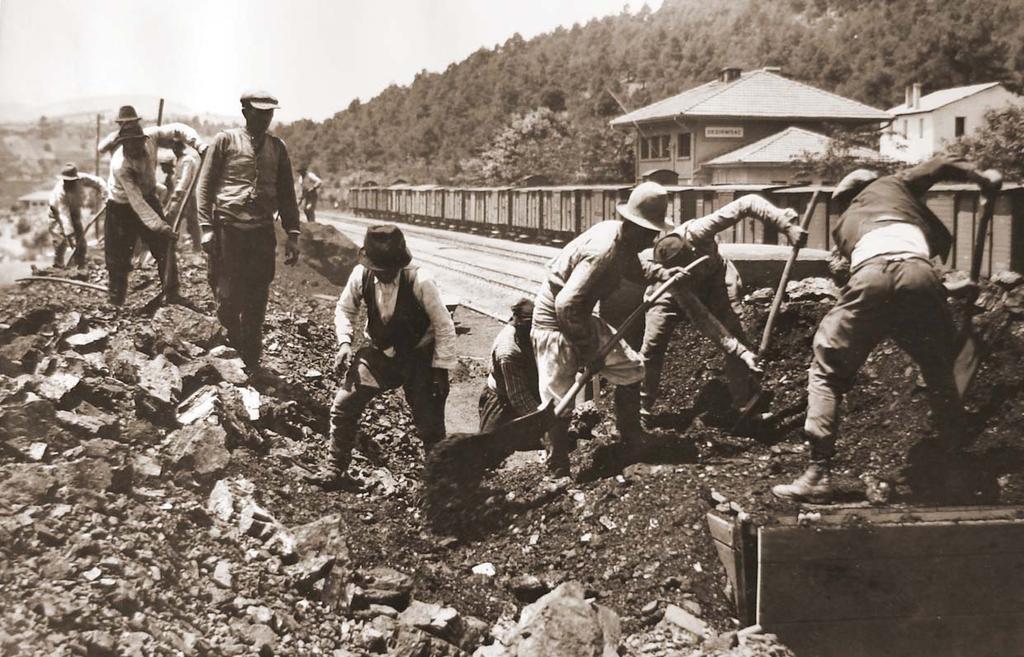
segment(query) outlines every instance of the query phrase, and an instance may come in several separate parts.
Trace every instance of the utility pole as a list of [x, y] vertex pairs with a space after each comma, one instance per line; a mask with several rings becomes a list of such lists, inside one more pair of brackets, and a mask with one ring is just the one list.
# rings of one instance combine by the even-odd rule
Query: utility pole
[[96, 117], [95, 136], [95, 170], [94, 172], [96, 176], [100, 176], [100, 155], [98, 149], [100, 139], [101, 119], [101, 114], [97, 113]]
[[159, 103], [157, 121], [158, 126], [162, 125], [162, 121], [165, 101], [164, 98], [160, 98]]

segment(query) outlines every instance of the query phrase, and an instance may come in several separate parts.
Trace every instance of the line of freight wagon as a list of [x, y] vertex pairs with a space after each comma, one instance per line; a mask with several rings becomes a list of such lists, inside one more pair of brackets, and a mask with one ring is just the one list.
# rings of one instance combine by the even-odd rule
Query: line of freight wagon
[[[349, 189], [348, 205], [358, 215], [392, 221], [422, 224], [525, 241], [562, 244], [600, 221], [615, 216], [615, 205], [626, 201], [631, 185], [610, 185], [464, 188], [398, 184], [387, 187], [357, 187]], [[676, 224], [711, 212], [746, 193], [761, 194], [780, 207], [792, 207], [802, 213], [816, 186], [743, 185], [670, 186], [669, 219]], [[985, 255], [983, 275], [1009, 270], [1024, 272], [1024, 184], [1007, 183], [997, 202]], [[955, 235], [950, 267], [969, 269], [980, 199], [976, 186], [961, 184], [939, 184], [928, 193], [927, 204]], [[831, 231], [840, 214], [833, 202], [819, 202], [810, 226], [809, 247], [827, 249], [832, 248]], [[776, 231], [748, 219], [720, 236], [721, 242], [780, 244]], [[831, 193], [831, 186], [821, 186], [822, 191]]]

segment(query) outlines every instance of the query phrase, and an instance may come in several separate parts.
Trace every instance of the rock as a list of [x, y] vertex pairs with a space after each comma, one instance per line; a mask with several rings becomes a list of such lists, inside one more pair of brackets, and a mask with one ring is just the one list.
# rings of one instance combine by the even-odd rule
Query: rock
[[564, 583], [532, 604], [523, 609], [516, 628], [506, 642], [513, 655], [557, 655], [565, 657], [602, 657], [606, 655], [616, 655], [621, 636], [618, 617], [612, 611], [587, 602], [584, 598], [584, 588], [581, 583], [573, 581]]
[[322, 600], [331, 606], [344, 604], [344, 587], [349, 578], [349, 551], [346, 539], [346, 523], [340, 514], [325, 517], [313, 522], [292, 529], [290, 533], [294, 541], [294, 552], [297, 562], [286, 567], [286, 572], [292, 579], [295, 587], [302, 593], [309, 595], [320, 589]]
[[149, 654], [146, 649], [153, 640], [151, 635], [145, 632], [139, 631], [135, 632], [127, 632], [122, 635], [120, 641], [120, 650], [125, 657], [144, 657]]
[[147, 454], [138, 453], [133, 456], [132, 462], [133, 464], [133, 470], [136, 476], [144, 478], [159, 478], [162, 473], [163, 469], [158, 460], [154, 457]]
[[517, 577], [510, 582], [509, 586], [513, 594], [520, 602], [527, 603], [533, 603], [546, 593], [550, 591], [549, 587], [537, 577], [529, 574], [525, 574]]
[[26, 392], [18, 396], [20, 400], [17, 404], [3, 407], [0, 411], [0, 439], [25, 435], [40, 439], [55, 422], [55, 409], [52, 403], [30, 392]]
[[139, 370], [146, 365], [149, 360], [146, 355], [133, 349], [127, 349], [123, 350], [110, 350], [108, 357], [108, 366], [111, 373], [116, 379], [124, 383], [132, 385], [139, 381]]
[[472, 573], [476, 575], [481, 575], [485, 577], [492, 577], [496, 575], [496, 570], [493, 563], [485, 562], [472, 567]]
[[41, 350], [45, 342], [37, 335], [23, 335], [16, 337], [6, 344], [0, 346], [0, 373], [12, 377], [22, 373], [31, 373], [42, 358]]
[[161, 308], [155, 313], [151, 325], [156, 336], [156, 349], [165, 346], [179, 346], [183, 341], [194, 344], [205, 349], [211, 346], [220, 339], [221, 328], [217, 319], [178, 305], [169, 305]]
[[39, 464], [13, 464], [0, 469], [0, 504], [39, 504], [49, 497], [58, 486], [58, 479], [54, 466]]
[[413, 600], [406, 609], [399, 614], [399, 622], [405, 625], [417, 628], [438, 637], [455, 643], [462, 635], [466, 625], [455, 608]]
[[269, 657], [275, 654], [277, 646], [278, 640], [277, 634], [267, 624], [257, 623], [250, 626], [247, 634], [250, 644], [260, 657]]
[[665, 609], [664, 620], [683, 629], [700, 638], [704, 638], [708, 632], [708, 625], [703, 620], [680, 607], [670, 603]]
[[218, 406], [220, 392], [216, 386], [208, 385], [197, 390], [181, 403], [177, 410], [177, 420], [182, 425], [189, 425], [199, 420], [205, 419], [215, 414]]
[[103, 412], [87, 403], [83, 403], [76, 411], [56, 411], [56, 421], [63, 426], [80, 435], [90, 437], [116, 437], [119, 432], [118, 420], [116, 416]]
[[738, 646], [738, 632], [732, 631], [720, 635], [716, 635], [707, 639], [703, 645], [705, 652], [710, 652], [715, 651], [726, 652]]
[[311, 267], [336, 285], [344, 286], [355, 264], [358, 246], [332, 226], [327, 224], [314, 222], [304, 226], [299, 239], [299, 246], [302, 257]]
[[788, 282], [786, 289], [787, 298], [794, 301], [831, 301], [839, 298], [839, 289], [831, 279], [822, 277], [811, 277], [798, 280], [792, 280]]
[[227, 433], [220, 425], [202, 423], [187, 426], [172, 433], [169, 437], [168, 457], [171, 465], [180, 470], [187, 470], [201, 478], [213, 476], [223, 471], [230, 462], [231, 456], [227, 448]]
[[[114, 486], [115, 479], [113, 468], [104, 460], [96, 458], [86, 458], [60, 464], [58, 472], [58, 477], [61, 485], [89, 491], [105, 491], [120, 487], [123, 491], [126, 487], [123, 477], [119, 482], [120, 486]], [[130, 488], [130, 476], [129, 474], [127, 488]]]
[[388, 567], [378, 567], [354, 575], [353, 579], [362, 589], [362, 598], [367, 605], [384, 605], [400, 611], [408, 607], [411, 600], [413, 588], [413, 581], [410, 576]]
[[1011, 289], [1024, 283], [1024, 275], [1015, 271], [1005, 270], [996, 273], [990, 278], [990, 282], [998, 285], [1006, 289]]
[[80, 353], [85, 353], [100, 349], [108, 338], [109, 334], [105, 329], [97, 327], [82, 333], [78, 333], [67, 336], [65, 339], [66, 344]]
[[225, 560], [220, 560], [216, 565], [212, 577], [213, 581], [222, 588], [231, 590], [233, 587], [232, 567], [231, 563]]
[[179, 369], [162, 354], [146, 362], [138, 370], [138, 387], [150, 397], [164, 406], [171, 406], [176, 405], [182, 390], [182, 381]]
[[58, 371], [48, 376], [35, 376], [32, 387], [40, 396], [53, 402], [59, 404], [74, 391], [81, 381], [80, 377], [73, 374]]
[[388, 652], [389, 657], [469, 657], [467, 653], [450, 643], [419, 629], [407, 626], [400, 626], [395, 636], [394, 645]]
[[[191, 395], [178, 406], [177, 421], [183, 425], [190, 425], [204, 421], [216, 423], [224, 427], [228, 435], [228, 447], [232, 449], [238, 446], [246, 446], [261, 450], [264, 446], [263, 436], [251, 425], [253, 415], [258, 415], [260, 411], [249, 408], [254, 403], [258, 406], [259, 393], [249, 388], [237, 388], [224, 384], [220, 386], [204, 386]], [[257, 401], [253, 401], [254, 394]]]
[[32, 442], [26, 453], [29, 458], [36, 462], [42, 461], [45, 457], [48, 447], [47, 443], [37, 442]]
[[308, 368], [304, 374], [304, 378], [308, 381], [313, 382], [321, 380], [323, 377], [323, 373], [319, 370], [312, 368]]
[[182, 365], [180, 369], [184, 387], [188, 389], [196, 389], [206, 385], [216, 385], [222, 382], [226, 382], [235, 385], [244, 385], [248, 380], [243, 361], [239, 358], [226, 359], [213, 357], [208, 355]]
[[93, 630], [86, 633], [83, 638], [86, 646], [86, 657], [115, 657], [117, 653], [116, 649], [117, 643], [114, 637], [108, 633], [97, 630]]

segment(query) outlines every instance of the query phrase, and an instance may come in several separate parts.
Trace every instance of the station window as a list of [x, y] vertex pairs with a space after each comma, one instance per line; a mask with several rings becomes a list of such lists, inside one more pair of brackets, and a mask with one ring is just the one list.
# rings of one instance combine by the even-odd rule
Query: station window
[[965, 133], [965, 122], [966, 118], [958, 115], [955, 119], [955, 137], [962, 137]]
[[671, 135], [659, 135], [650, 137], [642, 137], [640, 141], [640, 159], [667, 159], [671, 157]]
[[687, 158], [691, 157], [691, 141], [692, 137], [690, 132], [685, 132], [683, 133], [679, 133], [678, 138], [678, 147], [677, 156], [680, 158]]

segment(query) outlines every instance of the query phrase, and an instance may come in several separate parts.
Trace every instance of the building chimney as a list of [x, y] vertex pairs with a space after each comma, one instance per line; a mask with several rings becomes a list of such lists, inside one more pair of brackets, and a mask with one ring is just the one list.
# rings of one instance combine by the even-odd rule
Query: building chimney
[[912, 107], [913, 99], [912, 88], [909, 84], [905, 88], [905, 105], [908, 109]]
[[727, 83], [734, 81], [739, 79], [742, 71], [742, 69], [738, 67], [726, 67], [721, 70], [721, 81]]
[[773, 73], [778, 75], [782, 75], [782, 68], [779, 66], [765, 66], [762, 70], [766, 72]]
[[913, 83], [913, 96], [912, 100], [914, 109], [920, 109], [920, 105], [922, 88], [922, 83]]

